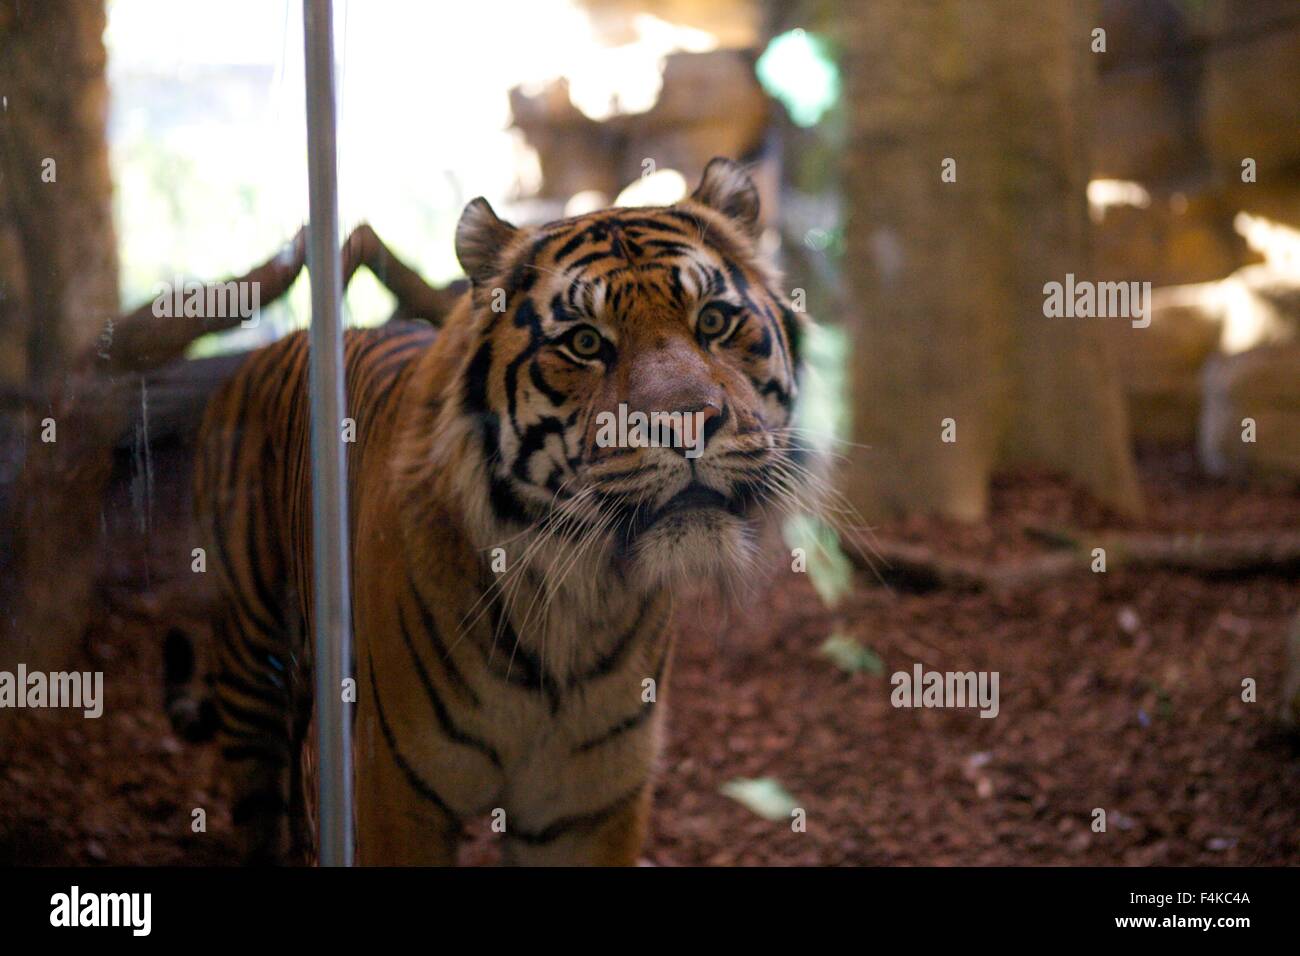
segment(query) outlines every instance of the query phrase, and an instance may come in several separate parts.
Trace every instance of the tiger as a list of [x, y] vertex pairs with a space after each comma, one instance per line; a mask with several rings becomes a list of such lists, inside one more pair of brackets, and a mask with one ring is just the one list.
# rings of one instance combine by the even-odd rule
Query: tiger
[[[716, 157], [689, 196], [668, 206], [607, 209], [538, 226], [515, 227], [480, 197], [465, 206], [453, 242], [470, 285], [438, 329], [409, 321], [345, 333], [346, 401], [355, 439], [346, 444], [356, 700], [349, 706], [353, 723], [355, 853], [358, 864], [450, 865], [475, 819], [499, 821], [502, 863], [518, 865], [632, 865], [638, 861], [647, 827], [674, 649], [673, 592], [703, 582], [722, 593], [752, 582], [768, 539], [806, 471], [792, 422], [802, 378], [801, 342], [810, 321], [780, 291], [777, 272], [760, 248], [759, 194], [744, 166]], [[302, 767], [312, 709], [312, 527], [307, 338], [299, 331], [255, 353], [210, 401], [198, 436], [194, 483], [197, 512], [221, 592], [214, 685], [221, 763], [241, 852], [248, 861], [277, 861], [306, 839]], [[601, 440], [599, 424], [621, 407], [627, 413], [670, 413], [658, 442]], [[688, 417], [699, 429], [690, 448], [684, 441]]]

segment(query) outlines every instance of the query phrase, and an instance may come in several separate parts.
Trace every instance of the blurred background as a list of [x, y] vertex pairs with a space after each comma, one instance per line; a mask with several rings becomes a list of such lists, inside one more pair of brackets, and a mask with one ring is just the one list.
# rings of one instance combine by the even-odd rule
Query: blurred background
[[[808, 553], [807, 573], [780, 565], [749, 620], [682, 621], [669, 748], [646, 860], [660, 864], [1298, 863], [1300, 765], [1295, 736], [1300, 674], [1300, 9], [1292, 0], [477, 0], [473, 3], [336, 0], [340, 204], [344, 230], [367, 221], [396, 255], [438, 287], [458, 278], [451, 233], [466, 201], [481, 194], [514, 222], [541, 222], [606, 206], [668, 204], [689, 193], [708, 159], [723, 154], [748, 164], [763, 198], [764, 246], [784, 270], [787, 294], [816, 320], [801, 421], [826, 451], [838, 496], [826, 514], [788, 527], [789, 544]], [[240, 275], [282, 250], [307, 217], [302, 18], [297, 0], [0, 0], [0, 579], [0, 662], [104, 670], [108, 701], [102, 720], [0, 710], [0, 862], [227, 863], [228, 812], [206, 779], [212, 754], [172, 737], [163, 704], [163, 644], [173, 630], [194, 636], [202, 657], [208, 596], [189, 572], [188, 432], [156, 379], [94, 370], [117, 317], [153, 299], [160, 284]], [[893, 709], [890, 674], [914, 666], [1001, 673], [1001, 714]], [[1070, 281], [1150, 284], [1149, 309], [1107, 318], [1045, 315], [1046, 285]], [[249, 328], [202, 338], [189, 359], [236, 355], [308, 323], [310, 298], [305, 273]], [[364, 269], [348, 286], [345, 316], [355, 326], [384, 323], [401, 303]], [[40, 424], [74, 393], [98, 415], [41, 459]], [[209, 807], [209, 833], [190, 832], [191, 808]], [[794, 807], [807, 810], [805, 833], [788, 825]]]

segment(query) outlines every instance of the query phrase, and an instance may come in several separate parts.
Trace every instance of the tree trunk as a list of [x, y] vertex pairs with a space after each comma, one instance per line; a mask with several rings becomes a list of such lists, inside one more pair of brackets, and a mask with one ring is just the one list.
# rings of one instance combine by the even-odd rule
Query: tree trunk
[[112, 192], [106, 135], [108, 95], [103, 37], [106, 21], [105, 4], [96, 0], [42, 0], [38, 3], [0, 0], [0, 108], [0, 178], [3, 182], [4, 216], [12, 222], [24, 263], [25, 302], [7, 312], [11, 319], [25, 320], [27, 390], [38, 390], [56, 382], [67, 360], [97, 336], [105, 322], [119, 311], [116, 243], [112, 220]]
[[[1127, 319], [1046, 318], [1043, 311], [1045, 282], [1088, 278], [1087, 145], [1092, 72], [1088, 8], [1067, 0], [1003, 0], [997, 2], [875, 0], [854, 7], [844, 26], [849, 147], [846, 154], [847, 248], [853, 294], [852, 408], [854, 440], [870, 447], [854, 459], [848, 491], [851, 501], [869, 518], [901, 511], [934, 511], [969, 520], [986, 512], [990, 473], [1002, 466], [1031, 461], [1067, 472], [1119, 510], [1140, 508], [1123, 400], [1104, 324]], [[955, 182], [943, 181], [944, 161], [955, 160]]]
[[[100, 500], [94, 496], [61, 493], [70, 487], [102, 487], [112, 466], [111, 443], [74, 411], [107, 401], [100, 384], [83, 380], [69, 368], [73, 358], [96, 341], [105, 324], [118, 313], [117, 256], [112, 219], [112, 192], [106, 135], [108, 96], [103, 35], [107, 17], [102, 0], [0, 0], [0, 207], [6, 247], [22, 261], [0, 270], [5, 306], [0, 312], [0, 346], [24, 356], [24, 361], [3, 364], [8, 390], [18, 390], [30, 403], [19, 424], [25, 448], [23, 467], [13, 490], [12, 526], [2, 530], [12, 553], [0, 554], [0, 607], [0, 664], [72, 661], [91, 609], [93, 581], [99, 558]], [[42, 421], [53, 418], [51, 432]]]

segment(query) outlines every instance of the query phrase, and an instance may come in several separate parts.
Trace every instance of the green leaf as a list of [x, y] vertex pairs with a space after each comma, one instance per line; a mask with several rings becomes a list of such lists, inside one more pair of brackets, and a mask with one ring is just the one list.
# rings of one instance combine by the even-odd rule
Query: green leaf
[[829, 637], [821, 646], [820, 653], [829, 659], [839, 668], [850, 673], [864, 671], [875, 676], [882, 676], [885, 669], [883, 660], [870, 649], [864, 646], [852, 637], [836, 632]]
[[723, 785], [719, 790], [722, 794], [740, 803], [760, 817], [770, 820], [788, 820], [797, 806], [793, 798], [775, 778], [766, 777], [756, 779], [738, 778]]
[[815, 589], [827, 607], [834, 607], [840, 598], [852, 588], [852, 564], [840, 548], [838, 535], [831, 527], [809, 515], [800, 515], [788, 519], [783, 528], [786, 541], [789, 546], [803, 548], [807, 562], [807, 572]]

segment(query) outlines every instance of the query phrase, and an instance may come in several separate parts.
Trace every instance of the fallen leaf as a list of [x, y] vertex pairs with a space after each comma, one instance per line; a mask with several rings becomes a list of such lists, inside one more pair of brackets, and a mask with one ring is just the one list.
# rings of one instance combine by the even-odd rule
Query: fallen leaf
[[759, 816], [769, 820], [788, 820], [797, 806], [793, 797], [772, 777], [754, 779], [738, 778], [728, 782], [719, 789], [722, 794], [738, 802]]
[[879, 656], [853, 638], [836, 631], [820, 646], [820, 653], [841, 669], [850, 673], [863, 671], [879, 677], [884, 673], [884, 662]]

